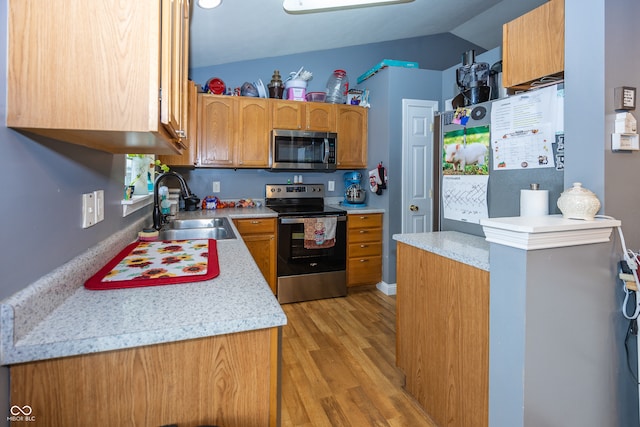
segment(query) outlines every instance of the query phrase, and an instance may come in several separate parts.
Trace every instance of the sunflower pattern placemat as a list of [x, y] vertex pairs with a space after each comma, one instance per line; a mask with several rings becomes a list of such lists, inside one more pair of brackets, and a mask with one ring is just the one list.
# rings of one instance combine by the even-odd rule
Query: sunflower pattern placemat
[[185, 240], [142, 242], [135, 242], [129, 245], [93, 276], [85, 282], [85, 288], [95, 290], [101, 290], [175, 284], [208, 280], [219, 275], [216, 240], [208, 240]]

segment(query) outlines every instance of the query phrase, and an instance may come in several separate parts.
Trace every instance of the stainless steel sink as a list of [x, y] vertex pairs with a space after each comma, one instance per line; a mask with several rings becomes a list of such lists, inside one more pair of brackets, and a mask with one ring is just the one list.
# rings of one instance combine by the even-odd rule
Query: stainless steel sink
[[228, 219], [229, 218], [207, 218], [205, 219], [191, 219], [175, 220], [165, 225], [160, 231], [158, 236], [159, 240], [176, 240], [199, 239], [214, 239], [218, 240], [233, 239], [237, 239]]
[[180, 219], [174, 220], [167, 224], [166, 228], [179, 229], [209, 228], [222, 227], [227, 227], [229, 223], [227, 218], [203, 218], [201, 219]]

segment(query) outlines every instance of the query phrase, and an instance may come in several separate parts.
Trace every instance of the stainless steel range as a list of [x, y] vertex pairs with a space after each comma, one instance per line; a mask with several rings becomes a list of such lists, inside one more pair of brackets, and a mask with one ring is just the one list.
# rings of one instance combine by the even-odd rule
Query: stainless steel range
[[278, 213], [277, 287], [277, 298], [280, 303], [286, 303], [343, 296], [347, 295], [346, 276], [346, 211], [324, 205], [324, 184], [294, 184], [292, 185], [266, 185], [265, 205]]

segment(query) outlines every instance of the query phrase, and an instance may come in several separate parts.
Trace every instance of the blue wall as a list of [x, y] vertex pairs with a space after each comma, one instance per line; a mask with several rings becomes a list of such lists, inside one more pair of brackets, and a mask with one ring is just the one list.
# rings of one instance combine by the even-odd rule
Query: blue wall
[[246, 81], [251, 82], [261, 79], [266, 86], [270, 82], [274, 69], [279, 70], [283, 80], [291, 73], [303, 67], [314, 74], [307, 91], [324, 91], [329, 75], [336, 69], [344, 69], [347, 73], [351, 86], [355, 86], [358, 77], [383, 59], [392, 59], [417, 62], [421, 69], [444, 70], [460, 62], [462, 53], [473, 48], [479, 54], [486, 50], [450, 34], [440, 34], [432, 36], [422, 37], [328, 50], [317, 51], [293, 55], [239, 62], [208, 67], [190, 69], [190, 79], [203, 86], [209, 78], [219, 77], [230, 87], [239, 87]]

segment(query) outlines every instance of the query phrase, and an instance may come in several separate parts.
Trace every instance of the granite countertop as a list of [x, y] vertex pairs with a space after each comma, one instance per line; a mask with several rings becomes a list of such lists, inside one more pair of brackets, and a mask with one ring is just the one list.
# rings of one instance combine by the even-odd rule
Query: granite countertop
[[[150, 220], [146, 218], [140, 220], [15, 294], [0, 303], [1, 338], [0, 363], [5, 365], [191, 339], [286, 325], [287, 318], [234, 226], [237, 239], [217, 241], [220, 275], [212, 280], [183, 284], [102, 291], [92, 291], [84, 288], [83, 283], [103, 266], [95, 260], [110, 260], [129, 243], [135, 240], [137, 234]], [[227, 216], [231, 218], [256, 217], [276, 217], [276, 213], [266, 208], [236, 208], [213, 211], [179, 212], [179, 217]]]
[[331, 203], [327, 203], [327, 205], [336, 208], [341, 209], [346, 211], [348, 215], [357, 214], [363, 214], [384, 213], [385, 209], [366, 206], [360, 207], [355, 207], [345, 206], [340, 203], [333, 202]]
[[439, 255], [489, 272], [489, 243], [482, 237], [454, 231], [437, 232], [397, 234], [393, 235], [393, 239], [395, 240]]

